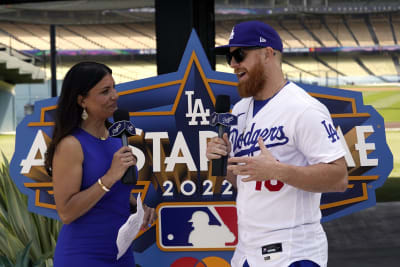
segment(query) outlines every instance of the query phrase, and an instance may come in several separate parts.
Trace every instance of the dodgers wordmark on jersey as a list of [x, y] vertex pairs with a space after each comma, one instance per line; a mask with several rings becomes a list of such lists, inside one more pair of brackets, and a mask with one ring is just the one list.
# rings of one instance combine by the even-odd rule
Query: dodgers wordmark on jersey
[[[233, 267], [242, 266], [246, 258], [250, 266], [287, 266], [296, 261], [306, 259], [311, 260], [322, 266], [327, 266], [327, 242], [325, 233], [320, 223], [321, 213], [319, 209], [321, 194], [301, 190], [276, 180], [242, 182], [243, 176], [237, 176], [238, 191], [236, 203], [237, 207], [239, 231], [239, 241], [232, 262]], [[325, 106], [297, 85], [290, 82], [284, 87], [264, 106], [253, 116], [253, 98], [244, 98], [234, 106], [232, 113], [238, 117], [238, 125], [231, 129], [229, 138], [232, 144], [232, 151], [230, 156], [257, 156], [260, 152], [257, 140], [259, 136], [263, 137], [264, 143], [275, 158], [281, 162], [298, 166], [305, 166], [320, 163], [329, 163], [345, 155], [345, 151], [337, 135], [328, 110]]]

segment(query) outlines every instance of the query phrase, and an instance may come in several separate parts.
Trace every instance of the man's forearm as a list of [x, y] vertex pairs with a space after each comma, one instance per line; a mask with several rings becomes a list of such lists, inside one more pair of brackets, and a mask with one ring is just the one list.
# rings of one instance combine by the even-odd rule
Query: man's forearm
[[283, 164], [278, 164], [281, 168], [276, 169], [277, 179], [285, 183], [306, 191], [315, 192], [342, 192], [346, 190], [348, 181], [346, 165], [343, 158], [330, 163], [324, 163], [302, 167]]

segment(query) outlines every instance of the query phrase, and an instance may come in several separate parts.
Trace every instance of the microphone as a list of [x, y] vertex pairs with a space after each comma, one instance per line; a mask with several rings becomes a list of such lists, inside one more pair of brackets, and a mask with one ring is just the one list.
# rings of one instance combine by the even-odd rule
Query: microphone
[[[237, 117], [229, 113], [230, 109], [230, 99], [229, 95], [218, 95], [216, 100], [215, 111], [211, 116], [211, 126], [218, 126], [218, 137], [222, 138], [226, 128], [237, 124]], [[219, 159], [212, 159], [212, 176], [226, 176], [227, 170], [227, 160], [228, 156], [223, 156]]]
[[[128, 146], [128, 137], [136, 134], [134, 125], [130, 121], [129, 112], [121, 109], [117, 109], [113, 115], [114, 122], [109, 129], [110, 136], [114, 137], [121, 138], [123, 146]], [[127, 184], [136, 184], [137, 180], [135, 167], [130, 166], [125, 173], [121, 179], [122, 183]]]

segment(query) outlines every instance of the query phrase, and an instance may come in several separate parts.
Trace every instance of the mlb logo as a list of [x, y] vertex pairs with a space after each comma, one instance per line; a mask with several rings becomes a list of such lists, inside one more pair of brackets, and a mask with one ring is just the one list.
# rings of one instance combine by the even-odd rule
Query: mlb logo
[[194, 251], [217, 250], [233, 250], [238, 242], [238, 233], [236, 208], [233, 202], [207, 202], [207, 205], [203, 202], [194, 202], [188, 203], [179, 202], [175, 203], [163, 203], [158, 208], [157, 243], [158, 247], [164, 251]]

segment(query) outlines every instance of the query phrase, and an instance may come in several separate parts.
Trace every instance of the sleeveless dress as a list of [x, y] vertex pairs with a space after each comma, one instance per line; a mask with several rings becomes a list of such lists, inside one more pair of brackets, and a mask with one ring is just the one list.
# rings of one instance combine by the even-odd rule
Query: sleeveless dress
[[[133, 185], [126, 185], [119, 181], [112, 186], [111, 190], [104, 195], [89, 211], [69, 224], [65, 224], [60, 231], [58, 238], [54, 256], [54, 267], [61, 267], [134, 267], [135, 263], [132, 249], [132, 245], [122, 257], [118, 260], [116, 259], [118, 251], [116, 243], [119, 228], [125, 223], [130, 214], [130, 206], [129, 199]], [[81, 190], [85, 190], [97, 182], [98, 178], [102, 177], [110, 167], [115, 152], [122, 147], [122, 143], [120, 139], [110, 137], [105, 140], [100, 140], [79, 128], [74, 131], [72, 135], [78, 139], [81, 145], [84, 154]]]

